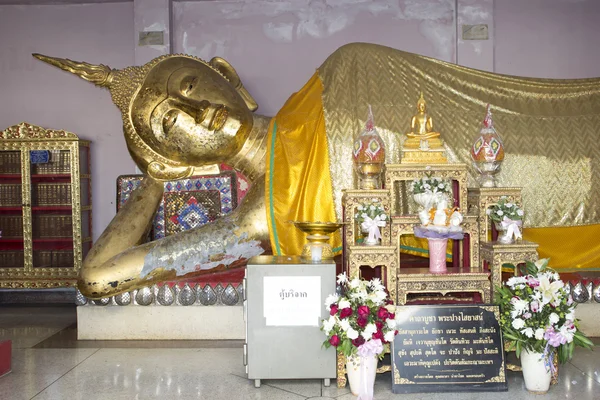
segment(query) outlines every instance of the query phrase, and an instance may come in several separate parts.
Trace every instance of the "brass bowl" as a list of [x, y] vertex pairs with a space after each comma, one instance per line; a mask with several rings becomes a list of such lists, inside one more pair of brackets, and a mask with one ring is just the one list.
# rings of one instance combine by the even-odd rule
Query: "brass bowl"
[[324, 222], [316, 222], [294, 221], [290, 221], [299, 229], [303, 232], [311, 236], [315, 235], [320, 236], [327, 236], [341, 228], [343, 225], [342, 223]]
[[323, 222], [290, 221], [292, 223], [300, 230], [307, 234], [307, 239], [308, 243], [304, 245], [301, 256], [306, 262], [320, 262], [323, 260], [329, 260], [333, 259], [333, 251], [329, 243], [327, 243], [330, 237], [329, 235], [343, 226], [343, 223]]

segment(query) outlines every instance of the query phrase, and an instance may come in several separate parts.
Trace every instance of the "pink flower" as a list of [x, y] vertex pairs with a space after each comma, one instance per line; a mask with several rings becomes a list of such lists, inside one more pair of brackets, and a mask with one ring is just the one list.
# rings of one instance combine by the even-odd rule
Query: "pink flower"
[[359, 335], [356, 339], [352, 340], [352, 344], [356, 347], [358, 347], [365, 343], [365, 340], [363, 336], [361, 335]]
[[340, 339], [338, 335], [333, 335], [329, 340], [329, 342], [332, 346], [337, 347], [340, 343]]
[[380, 307], [378, 311], [378, 318], [384, 320], [386, 320], [389, 316], [389, 312], [384, 307]]
[[522, 315], [523, 319], [528, 319], [532, 317], [532, 314], [528, 312], [527, 312]]
[[338, 306], [336, 305], [332, 305], [330, 308], [330, 314], [331, 316], [335, 315], [338, 311]]
[[536, 313], [540, 311], [540, 306], [539, 302], [534, 300], [530, 304], [530, 308], [532, 312]]
[[363, 316], [359, 316], [357, 319], [357, 325], [362, 328], [364, 328], [366, 325], [368, 321], [367, 317]]
[[359, 316], [361, 316], [367, 318], [370, 312], [369, 307], [365, 306], [359, 306], [357, 310], [358, 317]]
[[340, 311], [340, 319], [343, 319], [348, 317], [352, 315], [353, 312], [351, 308], [349, 307], [345, 308]]
[[382, 331], [383, 330], [378, 330], [377, 332], [373, 333], [372, 338], [373, 339], [378, 339], [382, 341], [384, 341], [384, 335]]

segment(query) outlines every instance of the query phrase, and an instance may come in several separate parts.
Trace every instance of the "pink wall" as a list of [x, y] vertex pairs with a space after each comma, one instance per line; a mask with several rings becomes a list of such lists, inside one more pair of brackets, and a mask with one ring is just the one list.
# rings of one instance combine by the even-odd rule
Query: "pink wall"
[[134, 165], [127, 152], [122, 132], [120, 113], [112, 103], [109, 92], [35, 59], [30, 55], [34, 52], [93, 63], [103, 63], [115, 68], [121, 68], [133, 64], [133, 3], [109, 3], [105, 4], [30, 6], [0, 6], [0, 89], [2, 93], [0, 111], [0, 129], [25, 121], [48, 128], [68, 130], [92, 142], [92, 162], [94, 238], [98, 237], [115, 214], [115, 180], [118, 175], [135, 173]]
[[339, 47], [350, 42], [372, 42], [449, 61], [455, 61], [454, 0], [388, 1], [324, 0], [311, 2], [295, 1], [265, 2], [248, 0], [219, 2], [208, 1], [175, 2], [173, 16], [174, 35], [173, 52], [192, 54], [204, 59], [219, 55], [231, 62], [241, 76], [244, 83], [259, 105], [259, 114], [274, 115], [291, 93], [300, 89], [326, 57]]
[[583, 78], [600, 76], [600, 0], [502, 0], [495, 2], [494, 14], [496, 23], [495, 50], [495, 72], [515, 75], [554, 78]]
[[[343, 44], [356, 41], [377, 43], [484, 70], [517, 75], [564, 78], [600, 76], [600, 0], [300, 0], [260, 1], [253, 0], [203, 1], [135, 0], [127, 2], [93, 4], [0, 6], [0, 89], [3, 95], [0, 110], [0, 129], [24, 121], [51, 128], [67, 129], [93, 142], [94, 216], [94, 238], [98, 237], [114, 215], [115, 181], [118, 175], [134, 173], [135, 169], [126, 149], [118, 110], [112, 103], [108, 92], [33, 59], [29, 54], [36, 52], [94, 63], [104, 63], [116, 68], [140, 64], [167, 52], [192, 54], [208, 60], [215, 55], [225, 57], [235, 66], [248, 89], [258, 101], [260, 114], [274, 115], [291, 93], [298, 90], [330, 53]], [[460, 38], [461, 24], [488, 24], [490, 39], [473, 41]], [[165, 30], [165, 44], [160, 46], [137, 47], [138, 31]]]

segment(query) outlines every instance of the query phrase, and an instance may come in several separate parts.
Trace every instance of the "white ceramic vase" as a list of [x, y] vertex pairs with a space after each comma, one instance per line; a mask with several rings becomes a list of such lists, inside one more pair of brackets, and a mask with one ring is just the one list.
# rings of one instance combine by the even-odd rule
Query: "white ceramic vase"
[[549, 388], [551, 380], [551, 369], [550, 365], [551, 361], [546, 360], [543, 353], [531, 352], [527, 350], [523, 350], [520, 355], [523, 374], [526, 389], [530, 392], [537, 394], [542, 394], [547, 392]]
[[[380, 239], [376, 239], [370, 240], [369, 235], [369, 230], [367, 229], [361, 229], [361, 231], [363, 235], [363, 244], [367, 246], [375, 246], [380, 244]], [[380, 236], [381, 235], [381, 231], [380, 231], [379, 227], [375, 227], [379, 232]]]
[[361, 396], [360, 400], [369, 400], [373, 399], [373, 391], [376, 373], [378, 358], [376, 354], [370, 357], [361, 357], [357, 355], [349, 358], [346, 363], [346, 370], [351, 391], [354, 396]]
[[429, 211], [436, 203], [439, 197], [440, 196], [436, 193], [437, 194], [431, 193], [421, 193], [417, 194], [414, 194], [413, 197], [416, 203], [420, 205], [425, 211]]
[[500, 223], [494, 222], [495, 226], [498, 233], [497, 241], [500, 243], [505, 244], [511, 244], [515, 243], [515, 241], [513, 235], [508, 235], [508, 230], [504, 229]]

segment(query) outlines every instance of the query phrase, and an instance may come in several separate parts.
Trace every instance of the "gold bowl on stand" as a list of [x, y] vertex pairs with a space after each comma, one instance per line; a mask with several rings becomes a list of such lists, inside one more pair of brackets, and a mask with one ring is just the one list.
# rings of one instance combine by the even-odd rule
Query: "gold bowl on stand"
[[317, 263], [323, 260], [329, 260], [333, 259], [333, 248], [327, 243], [330, 238], [330, 235], [342, 227], [343, 223], [323, 222], [313, 222], [291, 221], [298, 229], [307, 234], [308, 243], [304, 245], [301, 256], [306, 262], [313, 262]]

